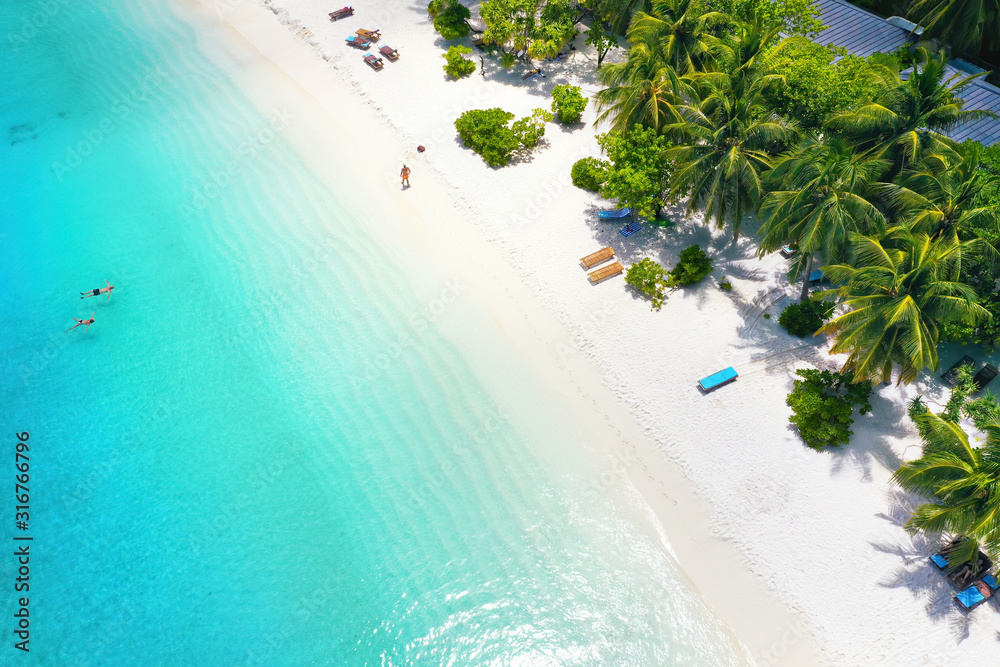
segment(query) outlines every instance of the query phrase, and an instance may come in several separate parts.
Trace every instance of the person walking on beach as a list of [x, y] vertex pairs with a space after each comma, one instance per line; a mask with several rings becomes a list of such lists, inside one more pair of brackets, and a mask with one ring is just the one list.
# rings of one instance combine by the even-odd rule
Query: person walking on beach
[[109, 301], [111, 294], [111, 290], [113, 290], [115, 286], [111, 286], [108, 280], [106, 279], [107, 287], [103, 288], [96, 289], [89, 291], [85, 292], [81, 292], [81, 299], [88, 298], [93, 296], [97, 296], [103, 293], [107, 293]]
[[411, 170], [404, 164], [401, 170], [400, 175], [402, 180], [402, 184], [405, 188], [410, 186], [409, 181], [409, 177]]
[[94, 323], [94, 315], [96, 315], [96, 310], [90, 318], [85, 320], [76, 318], [72, 318], [78, 323], [71, 328], [66, 330], [67, 332], [72, 330], [78, 327], [78, 326], [85, 325], [85, 334], [90, 325]]

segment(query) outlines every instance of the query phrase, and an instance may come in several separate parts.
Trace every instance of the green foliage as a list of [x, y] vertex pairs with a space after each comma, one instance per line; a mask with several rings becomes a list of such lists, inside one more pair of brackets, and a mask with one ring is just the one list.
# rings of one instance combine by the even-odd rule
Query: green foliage
[[667, 284], [670, 288], [689, 285], [699, 282], [713, 270], [714, 261], [697, 245], [691, 245], [683, 250], [680, 254], [678, 264], [669, 273]]
[[799, 303], [791, 304], [784, 309], [778, 319], [780, 325], [789, 333], [801, 338], [814, 335], [821, 328], [832, 313], [835, 307], [835, 303], [822, 300], [809, 298]]
[[597, 67], [600, 68], [606, 55], [611, 48], [617, 46], [617, 41], [613, 34], [609, 33], [605, 28], [604, 23], [599, 18], [595, 18], [585, 34], [586, 35], [585, 42], [588, 46], [594, 47], [597, 53]]
[[498, 108], [484, 110], [471, 110], [464, 113], [455, 121], [455, 126], [462, 141], [470, 148], [483, 157], [486, 162], [492, 166], [505, 166], [522, 143], [508, 125], [509, 121], [514, 118], [513, 114]]
[[894, 71], [890, 68], [894, 60], [881, 54], [866, 59], [847, 54], [845, 50], [838, 47], [827, 47], [803, 39], [786, 42], [774, 54], [773, 73], [784, 77], [784, 85], [771, 87], [765, 95], [776, 111], [787, 117], [796, 119], [804, 128], [819, 129], [830, 116], [869, 103], [885, 90], [894, 77]]
[[586, 157], [581, 159], [574, 163], [571, 172], [572, 181], [575, 186], [589, 191], [598, 192], [605, 182], [607, 178], [606, 170], [608, 164], [593, 157]]
[[618, 206], [634, 208], [642, 217], [653, 218], [663, 205], [662, 197], [668, 186], [674, 163], [663, 158], [663, 152], [672, 146], [668, 140], [651, 128], [647, 129], [637, 124], [627, 132], [614, 132], [598, 135], [597, 140], [608, 158], [605, 181], [600, 190], [601, 197], [618, 201]]
[[463, 57], [464, 55], [472, 52], [472, 49], [463, 45], [452, 45], [443, 56], [448, 63], [444, 66], [444, 71], [453, 78], [457, 79], [472, 73], [477, 68], [474, 62]]
[[516, 61], [515, 55], [512, 53], [501, 53], [499, 60], [500, 65], [505, 69], [511, 69], [514, 65]]
[[513, 53], [525, 49], [530, 58], [539, 59], [555, 56], [567, 42], [576, 35], [575, 20], [577, 12], [568, 0], [485, 0], [480, 7], [480, 15], [486, 25], [484, 41], [499, 47], [513, 59]]
[[553, 118], [551, 113], [543, 109], [535, 109], [531, 115], [520, 119], [514, 122], [511, 129], [522, 145], [528, 148], [532, 148], [536, 146], [538, 142], [545, 134], [545, 123], [550, 122]]
[[651, 309], [659, 309], [663, 304], [667, 282], [664, 278], [666, 272], [664, 267], [647, 257], [637, 263], [632, 264], [627, 271], [625, 279], [627, 284], [634, 287], [651, 299]]
[[457, 39], [466, 35], [471, 31], [467, 22], [471, 15], [470, 10], [455, 0], [432, 0], [427, 9], [428, 13], [433, 17], [433, 24], [436, 31], [446, 40]]
[[981, 396], [975, 399], [967, 401], [964, 406], [964, 411], [970, 418], [978, 430], [985, 430], [986, 425], [990, 423], [1000, 423], [1000, 405], [995, 395], [987, 389]]
[[734, 288], [731, 282], [724, 277], [720, 282], [720, 288], [726, 291], [730, 291]]
[[973, 381], [973, 376], [972, 367], [968, 365], [963, 365], [958, 371], [955, 383], [952, 389], [950, 398], [946, 405], [945, 410], [942, 412], [941, 417], [952, 422], [958, 422], [961, 417], [963, 409], [969, 397], [975, 394], [978, 388]]
[[580, 87], [568, 85], [558, 85], [553, 88], [552, 95], [553, 99], [551, 109], [558, 116], [561, 123], [569, 125], [578, 122], [589, 101], [582, 96]]
[[760, 17], [767, 25], [780, 24], [784, 33], [790, 35], [809, 36], [814, 35], [823, 29], [819, 8], [810, 0], [717, 0], [712, 4], [716, 10], [727, 14], [737, 20], [749, 23]]
[[812, 369], [803, 369], [795, 372], [801, 379], [795, 380], [793, 392], [788, 395], [786, 401], [793, 413], [788, 420], [798, 428], [800, 435], [807, 446], [816, 450], [847, 444], [853, 434], [850, 426], [854, 421], [852, 416], [856, 406], [862, 416], [872, 410], [868, 399], [873, 387], [867, 382], [853, 383], [853, 375], [849, 373], [837, 373]]

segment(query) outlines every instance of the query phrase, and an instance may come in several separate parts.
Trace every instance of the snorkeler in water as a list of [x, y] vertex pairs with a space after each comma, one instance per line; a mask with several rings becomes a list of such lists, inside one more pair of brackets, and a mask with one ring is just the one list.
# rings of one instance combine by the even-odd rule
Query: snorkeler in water
[[81, 292], [81, 299], [88, 298], [93, 296], [97, 296], [103, 293], [107, 293], [109, 301], [111, 294], [111, 290], [113, 290], [115, 286], [111, 286], [109, 281], [106, 279], [107, 287], [103, 288], [96, 289], [85, 292]]
[[85, 319], [72, 318], [78, 323], [71, 328], [66, 330], [67, 332], [72, 330], [78, 327], [78, 326], [85, 325], [85, 334], [90, 325], [94, 323], [94, 315], [96, 315], [96, 310], [92, 315], [90, 319], [83, 320]]

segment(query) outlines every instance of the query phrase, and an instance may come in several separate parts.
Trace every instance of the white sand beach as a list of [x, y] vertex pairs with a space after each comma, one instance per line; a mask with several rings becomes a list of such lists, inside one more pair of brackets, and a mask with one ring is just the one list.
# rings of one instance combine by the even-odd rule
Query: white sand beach
[[[598, 222], [597, 211], [611, 204], [572, 186], [568, 174], [575, 159], [598, 154], [592, 107], [577, 128], [549, 123], [544, 143], [527, 159], [493, 170], [457, 139], [452, 121], [465, 109], [501, 107], [520, 116], [549, 105], [552, 86], [570, 82], [593, 94], [595, 57], [579, 38], [568, 60], [543, 66], [548, 77], [522, 82], [523, 64], [507, 72], [487, 58], [484, 72], [453, 82], [442, 72], [444, 42], [433, 30], [423, 2], [355, 2], [355, 16], [332, 23], [327, 14], [342, 5], [306, 0], [190, 0], [185, 10], [232, 24], [234, 39], [246, 39], [289, 77], [288, 90], [270, 91], [252, 86], [253, 69], [247, 71], [247, 94], [265, 110], [291, 94], [311, 98], [334, 140], [353, 144], [364, 157], [357, 165], [372, 175], [369, 196], [392, 222], [389, 251], [427, 253], [464, 268], [462, 278], [529, 359], [552, 377], [553, 386], [601, 430], [609, 473], [593, 480], [597, 491], [631, 482], [661, 522], [671, 546], [693, 583], [761, 665], [1000, 665], [1000, 608], [994, 600], [966, 616], [953, 605], [949, 584], [926, 564], [936, 544], [910, 538], [901, 527], [915, 499], [892, 489], [888, 479], [900, 462], [920, 452], [904, 406], [916, 393], [941, 401], [944, 387], [926, 375], [912, 387], [883, 386], [872, 396], [873, 415], [858, 418], [852, 443], [838, 451], [819, 453], [807, 449], [787, 422], [786, 398], [798, 367], [836, 367], [822, 340], [800, 341], [777, 327], [777, 314], [799, 291], [784, 278], [786, 261], [776, 254], [758, 261], [751, 229], [738, 244], [677, 210], [674, 230], [648, 225], [627, 240], [618, 234], [619, 225]], [[625, 265], [647, 256], [672, 267], [681, 249], [697, 241], [715, 258], [716, 273], [698, 286], [673, 293], [658, 313], [626, 287], [622, 276], [591, 286], [578, 259], [608, 244]], [[343, 39], [358, 28], [381, 29], [383, 43], [399, 50], [401, 58], [375, 73]], [[291, 123], [284, 133], [310, 159], [321, 163], [331, 139], [309, 134], [310, 123]], [[698, 391], [696, 380], [732, 364], [741, 374], [737, 381], [707, 396]], [[411, 189], [401, 192], [396, 175], [403, 160], [412, 168]], [[942, 366], [950, 365], [959, 351], [942, 351]], [[717, 287], [723, 274], [735, 285], [730, 293]]]

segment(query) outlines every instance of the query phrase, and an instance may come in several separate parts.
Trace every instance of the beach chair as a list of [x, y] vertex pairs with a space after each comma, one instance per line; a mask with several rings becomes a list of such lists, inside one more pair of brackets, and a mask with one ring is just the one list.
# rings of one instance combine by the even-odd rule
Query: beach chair
[[699, 385], [703, 391], [708, 392], [713, 390], [737, 379], [738, 374], [733, 367], [729, 367], [721, 371], [715, 373], [700, 380]]
[[628, 224], [620, 230], [620, 234], [624, 237], [628, 237], [637, 232], [641, 230], [642, 226], [640, 222], [635, 221]]
[[963, 590], [952, 598], [966, 612], [970, 612], [993, 596], [993, 591], [984, 583], [980, 581], [973, 584]]
[[624, 266], [619, 262], [614, 262], [614, 263], [599, 269], [588, 274], [589, 279], [595, 284], [596, 284], [607, 278], [620, 274], [625, 270]]
[[364, 61], [377, 71], [383, 69], [383, 63], [382, 59], [370, 54], [363, 56]]
[[395, 61], [400, 57], [397, 50], [386, 45], [380, 47], [379, 50], [380, 53], [391, 61]]
[[973, 378], [973, 381], [977, 388], [977, 393], [983, 390], [998, 374], [998, 369], [987, 363], [977, 372]]
[[615, 251], [610, 247], [605, 247], [600, 250], [581, 258], [581, 262], [587, 270], [596, 265], [615, 257]]
[[990, 574], [983, 577], [982, 582], [987, 585], [994, 594], [1000, 591], [1000, 580], [994, 575]]
[[948, 562], [947, 558], [940, 553], [936, 553], [929, 557], [931, 564], [935, 566], [939, 571], [945, 571], [948, 567]]
[[809, 284], [816, 284], [824, 279], [824, 273], [820, 270], [812, 270], [809, 275]]
[[961, 367], [966, 366], [974, 367], [976, 363], [974, 359], [971, 356], [965, 355], [941, 375], [941, 380], [950, 386], [954, 386], [958, 378], [958, 374]]
[[632, 213], [632, 209], [627, 207], [625, 208], [608, 211], [600, 211], [598, 214], [599, 219], [620, 219], [629, 217]]
[[331, 21], [335, 21], [345, 17], [351, 16], [354, 12], [354, 7], [346, 6], [342, 8], [334, 11], [329, 14]]
[[543, 74], [542, 70], [537, 68], [527, 71], [520, 79], [525, 80], [532, 79], [537, 76]]
[[378, 41], [380, 38], [380, 30], [374, 30], [358, 29], [355, 34], [366, 39], [373, 41]]
[[369, 40], [363, 38], [356, 35], [353, 35], [346, 38], [346, 42], [350, 45], [363, 49], [368, 49], [371, 43]]
[[786, 258], [790, 258], [797, 254], [798, 250], [790, 245], [785, 245], [780, 249], [780, 253], [782, 257]]

